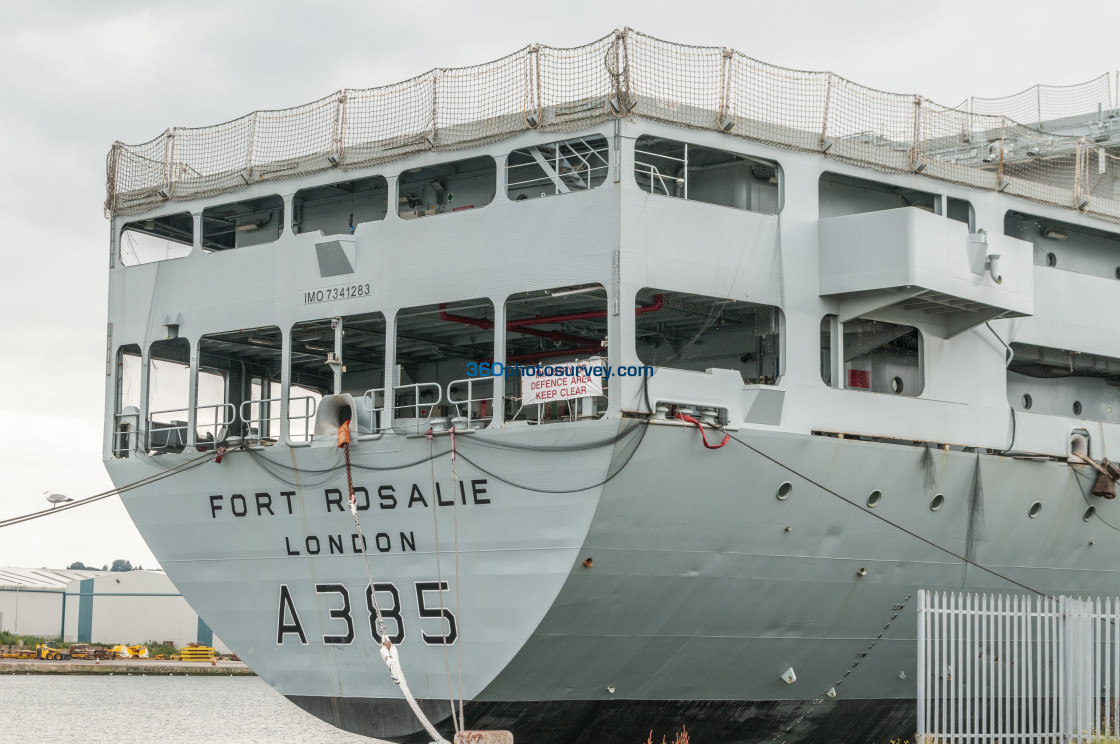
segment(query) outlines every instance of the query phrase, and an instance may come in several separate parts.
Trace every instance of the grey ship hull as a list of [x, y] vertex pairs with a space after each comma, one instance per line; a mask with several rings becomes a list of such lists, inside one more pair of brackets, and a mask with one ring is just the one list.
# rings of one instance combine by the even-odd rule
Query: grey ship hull
[[[461, 437], [454, 489], [446, 442], [398, 437], [357, 445], [355, 483], [371, 495], [361, 520], [370, 543], [373, 581], [395, 583], [405, 637], [399, 649], [411, 689], [446, 731], [449, 689], [457, 696], [460, 651], [469, 726], [510, 728], [522, 742], [631, 741], [686, 725], [700, 742], [873, 740], [906, 737], [913, 729], [915, 658], [914, 593], [918, 587], [1010, 592], [1024, 590], [908, 535], [904, 529], [1040, 592], [1105, 595], [1120, 591], [1120, 549], [1106, 523], [1120, 520], [1115, 502], [1097, 502], [1098, 517], [1084, 520], [1091, 476], [1063, 464], [770, 431], [743, 430], [734, 435], [774, 460], [733, 441], [720, 451], [703, 450], [695, 429], [673, 424], [638, 426], [611, 446], [559, 452], [503, 449], [505, 441], [549, 449], [609, 437], [621, 427], [617, 421], [489, 430]], [[269, 683], [302, 707], [347, 730], [401, 741], [424, 740], [379, 658], [362, 595], [368, 581], [364, 562], [352, 549], [350, 513], [332, 508], [330, 489], [346, 489], [337, 451], [329, 447], [277, 448], [228, 454], [224, 461], [122, 496], [130, 513], [172, 579], [215, 632]], [[444, 648], [436, 592], [413, 592], [414, 584], [438, 578], [453, 587], [442, 596], [462, 635]], [[352, 604], [353, 639], [343, 645], [322, 642], [345, 632], [340, 595], [314, 586], [345, 585]], [[151, 462], [117, 460], [107, 465], [118, 485], [152, 473]], [[783, 465], [841, 494], [846, 501], [816, 488]], [[874, 510], [864, 504], [873, 489], [883, 493]], [[433, 480], [440, 483], [443, 507], [435, 507]], [[787, 685], [779, 676], [790, 667], [798, 679]], [[788, 480], [793, 489], [784, 500], [775, 493]], [[945, 495], [942, 509], [929, 508], [935, 494]], [[1034, 501], [1044, 504], [1036, 519], [1027, 515]], [[296, 614], [305, 638], [290, 630]], [[292, 600], [283, 606], [281, 584]]]

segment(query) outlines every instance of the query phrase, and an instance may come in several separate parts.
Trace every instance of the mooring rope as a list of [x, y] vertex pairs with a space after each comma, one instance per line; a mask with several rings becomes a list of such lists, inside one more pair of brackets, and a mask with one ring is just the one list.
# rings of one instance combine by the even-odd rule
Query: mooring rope
[[374, 608], [381, 639], [380, 654], [389, 671], [391, 679], [398, 686], [415, 716], [436, 744], [450, 744], [440, 734], [424, 713], [408, 687], [397, 647], [392, 643], [387, 634], [382, 613], [378, 602], [364, 537], [359, 518], [351, 470], [349, 420], [339, 427], [338, 446], [343, 449], [349, 494], [349, 505], [354, 521], [363, 560], [369, 583], [369, 592]]
[[125, 485], [54, 507], [3, 520], [0, 520], [0, 528], [7, 527], [73, 509], [139, 488], [182, 473], [199, 466], [217, 458], [224, 450], [209, 452], [168, 469]]

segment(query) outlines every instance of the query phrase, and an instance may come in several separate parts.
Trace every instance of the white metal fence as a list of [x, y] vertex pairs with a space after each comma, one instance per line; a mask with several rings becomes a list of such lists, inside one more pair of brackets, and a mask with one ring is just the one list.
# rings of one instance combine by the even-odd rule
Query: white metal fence
[[1120, 716], [1120, 600], [1036, 597], [929, 592], [922, 590], [918, 597], [918, 683], [917, 741], [923, 744], [935, 742], [1114, 742]]

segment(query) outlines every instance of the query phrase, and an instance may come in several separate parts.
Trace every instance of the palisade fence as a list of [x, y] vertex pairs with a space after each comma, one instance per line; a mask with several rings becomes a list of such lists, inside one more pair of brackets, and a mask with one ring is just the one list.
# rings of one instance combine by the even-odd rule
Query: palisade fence
[[1037, 597], [928, 592], [923, 590], [918, 594], [918, 744], [964, 742], [1115, 743], [1120, 721], [1120, 600]]
[[[546, 133], [580, 130], [617, 117], [640, 118], [718, 132], [787, 149], [815, 152], [863, 167], [890, 172], [912, 172], [980, 189], [994, 190], [1120, 222], [1120, 155], [1105, 148], [1118, 134], [1108, 74], [1080, 85], [1064, 87], [1037, 86], [1005, 99], [972, 98], [952, 108], [916, 96], [870, 89], [829, 72], [798, 71], [767, 64], [728, 48], [680, 45], [625, 28], [584, 46], [564, 49], [534, 44], [490, 63], [455, 69], [435, 69], [407, 81], [370, 89], [347, 89], [298, 107], [255, 112], [219, 125], [171, 129], [139, 146], [115, 142], [107, 158], [107, 215], [138, 214], [169, 200], [187, 200], [233, 191], [258, 182], [278, 180], [327, 170], [363, 168], [427, 151], [448, 151], [478, 146], [533, 129]], [[1054, 133], [1075, 124], [1094, 137]]]

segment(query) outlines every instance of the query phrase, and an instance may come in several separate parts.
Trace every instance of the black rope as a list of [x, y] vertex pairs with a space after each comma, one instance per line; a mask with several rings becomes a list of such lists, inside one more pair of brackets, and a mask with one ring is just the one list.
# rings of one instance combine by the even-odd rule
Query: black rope
[[[628, 465], [644, 438], [649, 421], [637, 420], [622, 431], [604, 439], [573, 445], [531, 445], [492, 441], [463, 437], [458, 440], [458, 455], [481, 472], [505, 484], [536, 493], [554, 494], [575, 493], [604, 485], [614, 478]], [[637, 431], [641, 436], [622, 464], [601, 481], [577, 488], [557, 489], [544, 489], [518, 483], [482, 466], [463, 452], [463, 443], [468, 442], [468, 450], [475, 446], [514, 451], [553, 453], [584, 451], [615, 445], [624, 440], [634, 437]], [[259, 451], [250, 449], [249, 453], [256, 463], [278, 480], [295, 487], [315, 487], [331, 480], [346, 466], [341, 460], [326, 468], [305, 468], [288, 465], [272, 460]], [[452, 449], [448, 448], [406, 463], [384, 465], [362, 464], [356, 461], [351, 462], [352, 469], [375, 472], [386, 472], [407, 469], [450, 454]], [[316, 481], [308, 482], [304, 475], [323, 476]], [[379, 453], [355, 451], [353, 456], [374, 455]], [[299, 474], [299, 481], [288, 477], [285, 473]]]
[[6, 527], [59, 513], [133, 490], [185, 472], [212, 460], [218, 453], [210, 452], [199, 457], [140, 480], [62, 505], [16, 517], [0, 520], [0, 528]]
[[978, 569], [1032, 593], [1045, 597], [1050, 597], [1050, 595], [1011, 578], [940, 545], [874, 512], [868, 511], [858, 504], [821, 484], [790, 466], [783, 463], [742, 440], [732, 436], [732, 440], [737, 442], [762, 457], [828, 494], [857, 509], [862, 513], [879, 520], [929, 546]]

